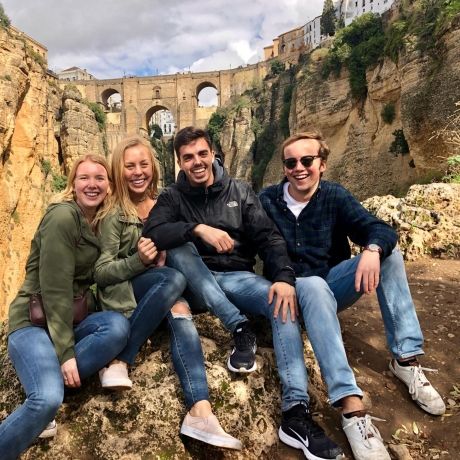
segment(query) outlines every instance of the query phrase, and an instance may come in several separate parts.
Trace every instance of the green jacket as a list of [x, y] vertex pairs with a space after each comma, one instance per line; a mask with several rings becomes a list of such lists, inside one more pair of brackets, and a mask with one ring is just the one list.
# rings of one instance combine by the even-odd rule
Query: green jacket
[[146, 270], [146, 268], [139, 257], [137, 250], [137, 244], [142, 232], [143, 224], [139, 218], [127, 217], [118, 209], [106, 217], [101, 224], [101, 254], [95, 266], [95, 278], [98, 288], [98, 298], [103, 310], [113, 310], [118, 311], [129, 317], [137, 306], [130, 279]]
[[[9, 311], [9, 333], [31, 325], [29, 318], [29, 300], [31, 294], [41, 292], [50, 336], [61, 364], [74, 357], [73, 298], [87, 291], [93, 282], [93, 267], [100, 253], [99, 239], [94, 234], [78, 206], [74, 201], [50, 205], [41, 221], [32, 241], [30, 253], [27, 261], [25, 280], [17, 296], [11, 304]], [[89, 309], [94, 310], [94, 298], [88, 291]]]

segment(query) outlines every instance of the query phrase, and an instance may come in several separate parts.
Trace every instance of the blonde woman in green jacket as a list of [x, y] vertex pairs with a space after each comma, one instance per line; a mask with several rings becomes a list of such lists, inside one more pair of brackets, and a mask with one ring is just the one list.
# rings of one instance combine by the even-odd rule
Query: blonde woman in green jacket
[[[99, 220], [106, 210], [106, 198], [110, 187], [108, 167], [105, 159], [97, 155], [85, 155], [77, 160], [70, 172], [66, 188], [48, 208], [33, 238], [27, 263], [25, 280], [17, 296], [10, 306], [8, 348], [9, 354], [26, 394], [26, 401], [0, 424], [0, 459], [5, 460], [16, 459], [40, 434], [52, 435], [56, 432], [54, 417], [64, 397], [64, 387], [77, 388], [81, 386], [81, 380], [95, 373], [108, 363], [125, 347], [129, 331], [129, 323], [123, 315], [115, 312], [99, 312], [91, 313], [77, 325], [73, 325], [73, 299], [80, 295], [85, 295], [90, 311], [94, 311], [95, 303], [89, 288], [93, 281], [93, 267], [100, 253], [100, 244], [97, 233]], [[41, 294], [44, 311], [46, 315], [46, 327], [39, 327], [32, 323], [29, 316], [29, 302], [32, 294]]]
[[133, 364], [140, 347], [155, 330], [162, 320], [166, 317], [170, 331], [173, 363], [182, 386], [188, 411], [181, 428], [181, 433], [210, 444], [235, 449], [242, 449], [241, 442], [224, 431], [211, 410], [203, 355], [200, 340], [192, 319], [191, 312], [185, 300], [179, 298], [186, 285], [185, 277], [178, 271], [164, 266], [165, 254], [158, 252], [154, 242], [147, 238], [141, 237], [143, 224], [155, 204], [157, 191], [158, 173], [152, 147], [149, 141], [138, 136], [132, 136], [121, 141], [115, 148], [112, 158], [112, 173], [114, 180], [114, 212], [102, 220], [101, 231], [102, 253], [96, 265], [96, 279], [102, 308], [123, 312], [129, 319], [131, 326], [130, 336], [126, 347], [108, 367], [100, 372], [102, 386], [108, 388], [130, 388], [132, 383], [128, 376], [128, 366]]

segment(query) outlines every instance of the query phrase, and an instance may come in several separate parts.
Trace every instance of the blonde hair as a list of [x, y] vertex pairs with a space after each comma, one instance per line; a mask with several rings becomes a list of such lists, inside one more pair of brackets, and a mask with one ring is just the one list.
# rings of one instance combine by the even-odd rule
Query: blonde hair
[[155, 159], [155, 151], [148, 140], [138, 135], [133, 135], [124, 139], [117, 144], [113, 152], [111, 163], [111, 168], [113, 179], [113, 199], [111, 205], [120, 207], [125, 216], [137, 217], [138, 215], [135, 205], [131, 199], [127, 183], [124, 177], [124, 154], [127, 149], [137, 146], [144, 146], [149, 153], [151, 159], [152, 169], [152, 179], [146, 192], [150, 198], [155, 199], [157, 195], [159, 174]]
[[83, 163], [88, 161], [99, 164], [106, 170], [108, 178], [109, 184], [108, 192], [91, 223], [92, 228], [96, 230], [100, 222], [107, 214], [111, 208], [111, 190], [110, 186], [111, 182], [111, 174], [109, 166], [106, 159], [100, 155], [94, 154], [86, 154], [79, 157], [73, 164], [67, 178], [67, 183], [65, 189], [52, 197], [49, 203], [57, 203], [73, 201], [75, 200], [74, 184], [78, 167]]

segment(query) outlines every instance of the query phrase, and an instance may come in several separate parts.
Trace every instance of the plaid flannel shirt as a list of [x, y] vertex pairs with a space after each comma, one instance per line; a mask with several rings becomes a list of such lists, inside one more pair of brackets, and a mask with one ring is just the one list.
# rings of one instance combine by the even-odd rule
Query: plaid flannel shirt
[[302, 211], [297, 219], [288, 208], [283, 196], [283, 186], [286, 179], [279, 184], [269, 187], [261, 192], [260, 199], [264, 208], [269, 216], [276, 224], [287, 243], [288, 250], [296, 276], [307, 276], [316, 275], [325, 278], [331, 268], [342, 261], [350, 258], [351, 252], [348, 238], [353, 242], [361, 246], [376, 244], [382, 248], [382, 259], [390, 255], [397, 242], [398, 237], [394, 229], [368, 212], [352, 194], [339, 184], [321, 180], [318, 188], [308, 204]]

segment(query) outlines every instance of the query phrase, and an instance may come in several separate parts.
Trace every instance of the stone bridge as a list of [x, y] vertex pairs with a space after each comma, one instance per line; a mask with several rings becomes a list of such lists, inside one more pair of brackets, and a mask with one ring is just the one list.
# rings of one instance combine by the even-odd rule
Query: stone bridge
[[[108, 112], [107, 136], [110, 150], [124, 135], [146, 132], [150, 120], [153, 114], [160, 110], [167, 110], [171, 112], [177, 130], [189, 125], [193, 125], [204, 128], [216, 107], [200, 107], [198, 103], [198, 96], [201, 90], [208, 87], [215, 88], [217, 92], [217, 103], [220, 107], [230, 100], [232, 96], [239, 95], [262, 80], [267, 73], [267, 67], [265, 61], [256, 64], [227, 70], [209, 72], [193, 73], [189, 72], [172, 75], [165, 75], [141, 77], [128, 77], [116, 79], [80, 81], [73, 82], [79, 89], [84, 97], [90, 101], [102, 104]], [[121, 107], [109, 112], [107, 102], [110, 97], [118, 92], [121, 98]]]

